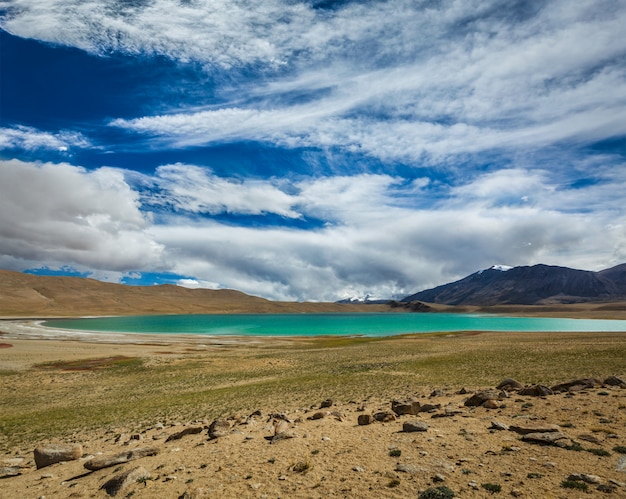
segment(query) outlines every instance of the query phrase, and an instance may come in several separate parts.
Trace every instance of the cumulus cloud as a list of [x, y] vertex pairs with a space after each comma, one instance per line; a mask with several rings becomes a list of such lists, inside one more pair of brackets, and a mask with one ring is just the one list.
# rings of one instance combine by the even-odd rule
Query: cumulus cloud
[[31, 163], [11, 160], [0, 162], [0, 254], [13, 259], [13, 267], [17, 266], [19, 260], [26, 262], [37, 261], [51, 266], [70, 263], [90, 269], [123, 272], [150, 264], [157, 266], [163, 247], [149, 238], [144, 232], [149, 225], [149, 216], [140, 211], [137, 194], [131, 190], [120, 171], [104, 168], [89, 172], [69, 164]]

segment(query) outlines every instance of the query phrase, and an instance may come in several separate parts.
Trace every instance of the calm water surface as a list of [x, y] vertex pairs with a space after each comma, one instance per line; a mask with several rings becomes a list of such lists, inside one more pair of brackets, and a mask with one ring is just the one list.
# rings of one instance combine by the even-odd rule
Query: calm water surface
[[235, 314], [140, 316], [51, 320], [44, 322], [45, 326], [66, 329], [92, 331], [161, 334], [183, 334], [249, 336], [307, 336], [330, 335], [359, 336], [386, 336], [413, 333], [474, 331], [565, 332], [626, 332], [626, 320], [602, 320], [543, 318], [525, 318], [470, 314], [420, 313], [361, 313], [357, 314]]

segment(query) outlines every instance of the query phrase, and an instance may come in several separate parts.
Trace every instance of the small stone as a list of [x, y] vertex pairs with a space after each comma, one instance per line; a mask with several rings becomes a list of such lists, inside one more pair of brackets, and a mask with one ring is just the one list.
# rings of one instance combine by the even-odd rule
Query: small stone
[[489, 390], [485, 391], [482, 391], [475, 394], [471, 397], [466, 400], [464, 404], [466, 406], [474, 407], [481, 406], [488, 400], [497, 400], [499, 396], [498, 392], [494, 390]]
[[626, 378], [615, 376], [610, 376], [604, 380], [604, 385], [626, 387]]
[[396, 471], [411, 474], [416, 474], [418, 470], [416, 466], [411, 464], [397, 464], [395, 470]]
[[311, 420], [315, 420], [322, 419], [328, 414], [320, 411], [315, 413], [307, 419]]
[[512, 489], [510, 494], [514, 497], [521, 497], [523, 496], [523, 492], [521, 490], [517, 489]]
[[479, 487], [476, 481], [472, 481], [468, 482], [468, 487], [469, 487], [475, 490], [479, 490]]
[[110, 496], [114, 496], [130, 485], [140, 480], [145, 480], [150, 478], [150, 474], [144, 467], [137, 467], [132, 469], [114, 476], [114, 477], [109, 480], [102, 485], [101, 489], [104, 489]]
[[579, 439], [599, 445], [601, 444], [601, 440], [600, 439], [593, 435], [587, 434], [582, 434], [578, 436]]
[[403, 432], [426, 432], [429, 428], [428, 424], [422, 421], [412, 420], [414, 421], [408, 421], [403, 423]]
[[420, 405], [419, 401], [414, 400], [406, 401], [401, 401], [393, 400], [391, 404], [391, 408], [394, 413], [399, 416], [402, 415], [417, 415], [420, 410]]
[[489, 428], [500, 431], [504, 431], [509, 430], [509, 426], [507, 424], [500, 422], [494, 420], [494, 421], [491, 422], [491, 427]]
[[382, 411], [374, 414], [373, 416], [376, 421], [383, 422], [389, 422], [394, 421], [397, 419], [396, 418], [392, 412], [386, 411]]
[[90, 460], [84, 463], [84, 467], [89, 470], [93, 471], [126, 463], [133, 460], [145, 457], [157, 455], [159, 453], [159, 449], [155, 447], [147, 447], [143, 448], [138, 448], [112, 456], [101, 456]]
[[423, 404], [425, 405], [421, 405], [418, 412], [433, 412], [441, 408], [441, 404]]
[[539, 384], [530, 386], [524, 388], [519, 391], [519, 395], [532, 396], [540, 397], [554, 394], [553, 390], [545, 386]]
[[560, 447], [565, 447], [572, 444], [567, 436], [559, 432], [545, 432], [543, 433], [531, 433], [525, 434], [522, 438], [523, 441], [540, 444], [547, 445], [554, 445]]
[[222, 420], [214, 420], [209, 427], [208, 432], [210, 439], [215, 439], [226, 436], [230, 433], [230, 425], [228, 421]]
[[512, 378], [505, 378], [504, 380], [497, 385], [496, 389], [501, 390], [511, 391], [515, 391], [519, 390], [523, 388], [523, 385], [514, 379]]
[[360, 414], [358, 417], [358, 425], [367, 425], [371, 424], [375, 421], [374, 417], [370, 414]]
[[171, 435], [166, 439], [166, 443], [167, 442], [179, 439], [187, 435], [196, 434], [198, 434], [202, 432], [204, 428], [199, 426], [197, 427], [188, 427], [181, 431]]
[[440, 474], [435, 474], [432, 479], [432, 480], [434, 483], [438, 483], [445, 482], [445, 480], [446, 480], [444, 476]]
[[532, 424], [527, 424], [525, 425], [511, 425], [509, 429], [514, 432], [523, 435], [533, 433], [538, 433], [559, 432], [561, 428], [557, 425], [549, 424], [542, 425]]
[[570, 474], [567, 479], [571, 481], [581, 481], [590, 484], [599, 484], [603, 481], [597, 475], [585, 474]]
[[482, 405], [482, 407], [489, 409], [497, 409], [501, 406], [500, 405], [497, 401], [493, 400], [486, 400]]
[[366, 471], [367, 470], [363, 467], [359, 466], [354, 466], [352, 469], [353, 471], [361, 473]]
[[332, 406], [333, 404], [333, 400], [329, 398], [325, 400], [320, 404], [320, 409], [324, 408], [328, 408]]
[[626, 456], [623, 456], [619, 458], [619, 459], [616, 466], [616, 471], [622, 472], [626, 472]]
[[3, 466], [5, 467], [0, 467], [0, 478], [5, 478], [22, 475], [21, 474], [21, 468], [18, 466]]

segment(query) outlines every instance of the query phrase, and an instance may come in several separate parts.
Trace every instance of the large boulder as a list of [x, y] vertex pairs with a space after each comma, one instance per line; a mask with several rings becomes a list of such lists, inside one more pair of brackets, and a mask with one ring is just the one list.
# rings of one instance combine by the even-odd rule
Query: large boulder
[[82, 445], [78, 444], [51, 444], [49, 445], [41, 446], [34, 449], [34, 458], [37, 469], [39, 469], [56, 463], [66, 461], [76, 460], [82, 457], [83, 453]]

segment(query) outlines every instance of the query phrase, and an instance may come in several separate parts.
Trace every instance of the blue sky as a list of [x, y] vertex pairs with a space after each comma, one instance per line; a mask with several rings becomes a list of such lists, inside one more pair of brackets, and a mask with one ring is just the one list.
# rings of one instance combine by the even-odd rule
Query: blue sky
[[76, 275], [132, 284], [176, 283], [192, 287], [231, 288], [272, 299], [328, 301], [357, 296], [400, 297], [450, 281], [494, 264], [521, 265], [544, 263], [598, 271], [626, 261], [626, 2], [622, 0], [538, 1], [354, 1], [139, 0], [0, 0], [0, 268], [41, 273]]

